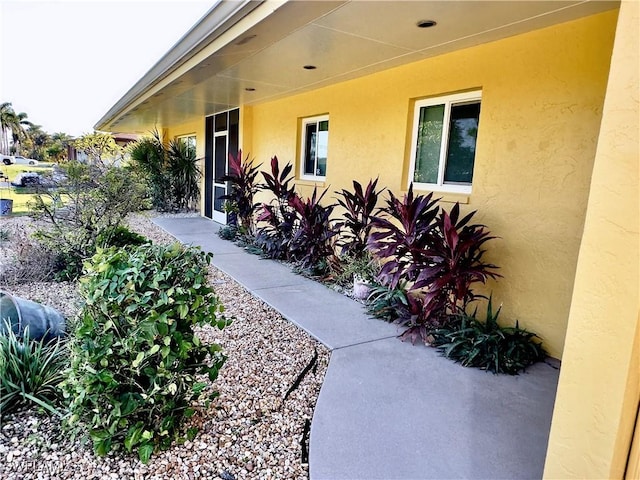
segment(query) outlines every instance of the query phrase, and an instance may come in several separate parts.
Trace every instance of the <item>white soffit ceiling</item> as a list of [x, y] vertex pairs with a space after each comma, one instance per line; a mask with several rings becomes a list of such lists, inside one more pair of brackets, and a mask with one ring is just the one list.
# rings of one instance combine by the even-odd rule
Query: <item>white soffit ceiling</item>
[[[98, 126], [101, 130], [146, 132], [158, 125], [178, 124], [243, 104], [256, 104], [362, 76], [396, 66], [598, 13], [618, 7], [619, 1], [368, 1], [320, 2], [294, 1], [286, 3], [260, 22], [180, 75], [153, 95], [142, 93], [138, 99]], [[422, 29], [415, 26], [419, 20], [435, 20], [436, 27]], [[305, 70], [303, 65], [315, 65], [315, 70]]]

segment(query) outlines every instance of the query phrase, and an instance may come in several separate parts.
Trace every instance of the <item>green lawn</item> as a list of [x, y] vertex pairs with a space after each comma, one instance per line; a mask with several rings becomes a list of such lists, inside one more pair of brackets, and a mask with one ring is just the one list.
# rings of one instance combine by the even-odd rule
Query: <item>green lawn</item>
[[[13, 214], [16, 215], [25, 214], [29, 212], [28, 204], [33, 198], [32, 190], [17, 189], [13, 186], [6, 188], [0, 188], [0, 199], [13, 199]], [[27, 171], [42, 172], [50, 172], [52, 164], [41, 166], [17, 165], [13, 164], [8, 166], [4, 165], [0, 165], [0, 172], [9, 177], [9, 181], [12, 181], [18, 173]]]

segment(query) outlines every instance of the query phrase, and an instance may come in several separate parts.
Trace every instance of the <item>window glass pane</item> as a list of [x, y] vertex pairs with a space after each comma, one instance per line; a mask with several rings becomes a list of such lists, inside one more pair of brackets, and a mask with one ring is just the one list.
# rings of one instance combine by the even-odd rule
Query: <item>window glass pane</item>
[[421, 108], [419, 118], [414, 176], [413, 181], [421, 183], [437, 183], [442, 134], [444, 110], [444, 105], [435, 105]]
[[215, 115], [215, 124], [214, 131], [217, 132], [227, 130], [227, 116], [228, 116], [227, 112], [223, 112], [225, 113], [220, 113]]
[[218, 212], [224, 212], [224, 208], [225, 200], [221, 198], [225, 193], [225, 188], [223, 187], [215, 186], [214, 189], [214, 210]]
[[309, 175], [315, 175], [316, 161], [315, 163], [316, 155], [316, 151], [317, 139], [316, 135], [317, 123], [310, 123], [305, 126], [305, 138], [306, 140], [304, 158], [304, 174]]
[[318, 135], [317, 140], [317, 160], [316, 175], [321, 176], [326, 176], [327, 155], [328, 145], [328, 121], [320, 122]]
[[472, 103], [468, 104], [454, 105], [451, 108], [448, 148], [444, 179], [444, 183], [472, 183], [473, 170], [476, 146], [476, 142], [480, 109], [480, 103]]
[[222, 183], [220, 179], [226, 174], [227, 157], [227, 153], [226, 136], [217, 136], [214, 141], [215, 143], [215, 171], [214, 178], [216, 183]]
[[179, 137], [178, 140], [183, 142], [184, 143], [186, 147], [188, 152], [195, 154], [196, 148], [196, 137], [194, 136], [185, 136], [183, 137]]

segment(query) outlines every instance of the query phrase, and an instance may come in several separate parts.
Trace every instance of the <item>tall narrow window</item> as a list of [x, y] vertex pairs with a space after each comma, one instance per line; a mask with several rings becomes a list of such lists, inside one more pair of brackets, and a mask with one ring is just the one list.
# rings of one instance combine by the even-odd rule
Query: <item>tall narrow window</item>
[[420, 187], [432, 190], [465, 193], [471, 193], [481, 101], [481, 92], [477, 91], [418, 101], [415, 106], [410, 173], [409, 181]]
[[320, 116], [316, 117], [308, 118], [302, 120], [301, 171], [301, 178], [305, 178], [315, 180], [322, 180], [326, 177], [328, 144], [329, 120], [329, 116]]
[[187, 147], [187, 149], [195, 155], [196, 149], [196, 135], [183, 135], [177, 137], [176, 136], [177, 140], [183, 142]]

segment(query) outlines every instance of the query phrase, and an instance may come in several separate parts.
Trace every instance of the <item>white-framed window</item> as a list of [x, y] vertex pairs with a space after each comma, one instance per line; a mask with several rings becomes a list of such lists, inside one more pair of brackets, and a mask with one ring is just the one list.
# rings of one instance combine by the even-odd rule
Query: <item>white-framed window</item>
[[416, 101], [414, 115], [409, 178], [409, 183], [413, 182], [415, 187], [428, 190], [457, 193], [471, 193], [481, 101], [481, 90]]
[[316, 180], [324, 180], [326, 176], [327, 166], [328, 139], [329, 129], [329, 115], [319, 116], [306, 118], [302, 120], [301, 151], [301, 167], [300, 176], [303, 179]]
[[189, 135], [185, 135], [177, 136], [176, 139], [186, 144], [187, 148], [195, 154], [196, 150], [196, 136], [195, 134], [191, 134]]

